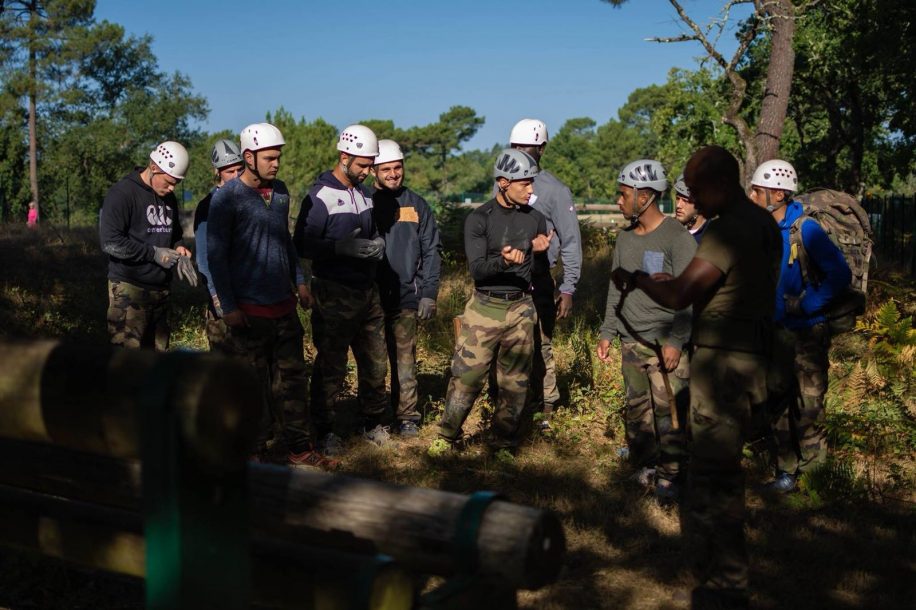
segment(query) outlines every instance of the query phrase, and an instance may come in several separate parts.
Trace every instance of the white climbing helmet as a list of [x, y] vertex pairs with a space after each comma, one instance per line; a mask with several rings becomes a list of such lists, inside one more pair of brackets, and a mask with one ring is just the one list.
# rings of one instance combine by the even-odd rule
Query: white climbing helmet
[[404, 158], [403, 152], [397, 142], [389, 139], [378, 140], [378, 155], [375, 159], [375, 165], [396, 161], [402, 161]]
[[792, 165], [784, 160], [774, 159], [765, 162], [758, 166], [753, 175], [751, 182], [753, 186], [787, 191], [791, 193], [795, 193], [797, 189], [797, 175]]
[[350, 155], [362, 157], [377, 157], [379, 153], [379, 144], [376, 136], [370, 128], [357, 124], [346, 127], [340, 134], [337, 149]]
[[243, 153], [247, 150], [254, 152], [262, 149], [285, 146], [285, 141], [283, 136], [279, 129], [270, 123], [256, 123], [250, 125], [243, 129], [240, 135], [241, 149]]
[[184, 179], [189, 163], [189, 157], [187, 151], [184, 146], [177, 142], [171, 141], [165, 141], [158, 145], [150, 154], [150, 160], [154, 163], [166, 174], [178, 180]]
[[510, 135], [510, 144], [525, 145], [540, 145], [548, 141], [548, 131], [545, 123], [539, 120], [526, 118], [519, 121], [512, 129]]
[[649, 188], [661, 193], [668, 189], [668, 182], [664, 168], [659, 161], [650, 159], [640, 159], [627, 164], [619, 174], [618, 183], [638, 189], [643, 188]]
[[516, 149], [508, 148], [500, 152], [497, 158], [494, 168], [494, 178], [498, 178], [502, 177], [512, 181], [533, 178], [539, 173], [539, 167], [537, 161], [525, 152]]

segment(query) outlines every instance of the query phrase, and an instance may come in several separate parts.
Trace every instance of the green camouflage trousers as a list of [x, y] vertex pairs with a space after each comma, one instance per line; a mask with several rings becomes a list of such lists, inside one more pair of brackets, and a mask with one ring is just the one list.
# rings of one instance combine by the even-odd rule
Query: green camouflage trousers
[[385, 380], [387, 369], [387, 352], [384, 335], [384, 315], [376, 286], [366, 289], [356, 289], [329, 280], [313, 278], [312, 293], [315, 301], [311, 317], [314, 343], [317, 351], [312, 380], [312, 411], [316, 429], [321, 436], [333, 431], [336, 418], [336, 406], [342, 396], [347, 370], [348, 350], [352, 349], [357, 366], [358, 395], [364, 426], [371, 427], [384, 421], [388, 408]]
[[419, 423], [421, 416], [417, 409], [417, 373], [416, 358], [417, 336], [417, 310], [402, 309], [394, 312], [387, 312], [385, 316], [385, 335], [391, 374], [391, 402], [397, 420]]
[[499, 398], [495, 408], [492, 425], [494, 447], [517, 447], [519, 422], [527, 395], [534, 343], [534, 326], [536, 322], [536, 312], [532, 299], [527, 296], [514, 302], [491, 298], [475, 291], [460, 318], [460, 329], [451, 366], [451, 377], [448, 388], [444, 413], [439, 423], [439, 436], [454, 442], [460, 437], [463, 424], [482, 388], [492, 361], [496, 359]]
[[829, 352], [831, 337], [825, 325], [819, 324], [809, 329], [793, 330], [781, 328], [776, 332], [771, 366], [768, 375], [768, 388], [771, 397], [768, 402], [773, 429], [775, 461], [778, 469], [790, 473], [804, 472], [826, 460], [827, 444], [827, 435], [824, 423], [825, 415], [824, 402], [828, 384]]
[[[686, 437], [682, 429], [673, 430], [669, 401], [657, 355], [651, 348], [637, 342], [621, 342], [622, 371], [626, 392], [626, 438], [632, 464], [642, 467], [656, 467], [659, 478], [673, 481], [677, 476], [686, 455]], [[689, 362], [688, 354], [682, 352], [677, 368], [668, 374], [669, 382], [675, 399], [688, 392]]]
[[169, 290], [151, 290], [121, 281], [108, 281], [109, 305], [107, 312], [107, 324], [111, 344], [129, 348], [152, 348], [160, 352], [167, 351], [169, 346], [170, 330], [168, 322], [168, 306]]
[[692, 440], [688, 467], [687, 500], [683, 515], [683, 529], [685, 544], [703, 589], [724, 593], [747, 593], [748, 563], [744, 531], [745, 511], [745, 479], [741, 464], [743, 447], [756, 412], [766, 407], [766, 358], [762, 355], [696, 346], [690, 362], [690, 432]]
[[306, 399], [308, 395], [308, 379], [303, 350], [304, 332], [296, 312], [275, 319], [247, 316], [248, 326], [228, 327], [222, 347], [225, 353], [249, 363], [256, 372], [262, 388], [263, 414], [259, 435], [259, 448], [263, 449], [271, 437], [275, 443], [280, 442], [280, 450], [286, 448], [289, 452], [298, 453], [310, 448], [309, 414]]

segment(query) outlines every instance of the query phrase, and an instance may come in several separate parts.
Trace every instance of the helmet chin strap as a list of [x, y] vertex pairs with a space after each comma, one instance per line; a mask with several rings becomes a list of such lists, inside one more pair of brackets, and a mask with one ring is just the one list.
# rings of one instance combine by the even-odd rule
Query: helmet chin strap
[[[636, 212], [630, 216], [625, 216], [626, 219], [630, 221], [630, 228], [635, 227], [639, 223], [639, 219], [641, 216], [655, 200], [656, 196], [654, 191], [645, 204]], [[638, 199], [638, 192], [634, 187], [633, 194], [634, 204]]]
[[525, 204], [522, 202], [517, 202], [512, 199], [508, 194], [508, 188], [504, 189], [500, 187], [498, 187], [499, 192], [501, 193], [505, 201], [514, 207], [518, 207]]
[[766, 210], [771, 213], [784, 206], [785, 204], [785, 197], [782, 202], [778, 202], [774, 204], [771, 199], [770, 189], [764, 189], [765, 193], [766, 201]]
[[267, 183], [268, 181], [263, 178], [259, 172], [257, 168], [257, 164], [258, 160], [257, 153], [259, 151], [251, 151], [254, 159], [254, 164], [249, 166], [246, 161], [246, 170], [251, 172], [259, 181], [261, 183]]

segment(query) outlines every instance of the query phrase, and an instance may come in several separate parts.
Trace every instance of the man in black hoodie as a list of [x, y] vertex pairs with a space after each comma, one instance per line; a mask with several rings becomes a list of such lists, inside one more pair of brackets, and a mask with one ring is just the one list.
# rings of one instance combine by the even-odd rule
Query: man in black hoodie
[[107, 323], [112, 345], [134, 348], [153, 348], [159, 351], [167, 351], [170, 334], [167, 317], [167, 305], [173, 266], [180, 277], [196, 287], [197, 279], [189, 249], [177, 245], [183, 236], [178, 213], [178, 203], [173, 191], [184, 177], [188, 166], [188, 153], [178, 142], [167, 141], [158, 145], [150, 154], [150, 161], [144, 169], [138, 168], [111, 187], [105, 197], [100, 215], [100, 246], [109, 257], [108, 275], [109, 303]]
[[417, 408], [416, 351], [417, 341], [417, 319], [426, 320], [435, 315], [441, 265], [439, 233], [432, 210], [423, 198], [404, 186], [404, 156], [398, 144], [392, 140], [381, 140], [373, 171], [376, 190], [373, 195], [373, 216], [380, 233], [385, 240], [385, 257], [379, 267], [378, 281], [382, 306], [385, 311], [385, 335], [391, 372], [391, 399], [398, 425], [398, 433], [404, 437], [418, 436], [418, 425], [421, 416]]

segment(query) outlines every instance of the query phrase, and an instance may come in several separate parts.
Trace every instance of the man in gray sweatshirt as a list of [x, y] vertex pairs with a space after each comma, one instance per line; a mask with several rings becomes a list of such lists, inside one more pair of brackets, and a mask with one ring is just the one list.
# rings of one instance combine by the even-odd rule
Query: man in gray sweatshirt
[[[657, 304], [642, 292], [620, 292], [612, 281], [609, 286], [605, 317], [597, 349], [598, 358], [607, 362], [612, 339], [620, 336], [622, 368], [626, 393], [626, 437], [630, 462], [640, 469], [638, 479], [648, 485], [656, 475], [656, 497], [663, 502], [677, 498], [676, 478], [685, 452], [684, 432], [673, 424], [668, 386], [673, 396], [687, 389], [688, 358], [683, 349], [691, 335], [691, 309], [674, 310]], [[657, 202], [669, 186], [664, 169], [658, 161], [642, 159], [628, 164], [618, 177], [618, 204], [631, 225], [618, 235], [612, 261], [612, 270], [619, 267], [631, 272], [637, 270], [650, 275], [660, 273], [678, 276], [694, 256], [697, 243], [678, 221], [662, 214]]]

